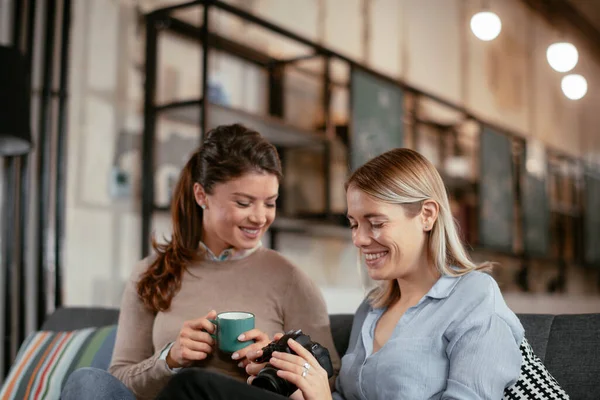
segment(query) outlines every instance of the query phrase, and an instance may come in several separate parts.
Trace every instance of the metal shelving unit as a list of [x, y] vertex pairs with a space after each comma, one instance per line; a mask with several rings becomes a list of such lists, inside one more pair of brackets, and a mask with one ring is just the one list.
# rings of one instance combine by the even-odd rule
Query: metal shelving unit
[[[224, 123], [241, 122], [259, 131], [278, 148], [285, 166], [286, 148], [309, 148], [319, 153], [323, 157], [324, 173], [324, 212], [313, 215], [289, 215], [284, 208], [278, 210], [279, 215], [271, 230], [272, 236], [281, 231], [340, 237], [349, 237], [344, 217], [331, 212], [331, 136], [325, 133], [336, 130], [331, 126], [330, 107], [333, 86], [345, 86], [349, 89], [353, 82], [334, 82], [331, 76], [331, 66], [333, 61], [342, 62], [351, 69], [362, 70], [383, 81], [400, 88], [418, 98], [425, 98], [463, 114], [465, 118], [477, 119], [462, 107], [432, 95], [424, 93], [397, 80], [376, 72], [368, 67], [261, 18], [218, 0], [199, 0], [157, 10], [146, 16], [146, 66], [143, 153], [142, 228], [142, 256], [149, 254], [149, 240], [153, 212], [169, 212], [169, 207], [157, 207], [154, 203], [154, 156], [157, 118], [162, 118], [200, 127], [200, 138], [211, 128]], [[258, 115], [198, 98], [159, 105], [155, 103], [158, 74], [158, 38], [164, 31], [202, 46], [202, 77], [201, 88], [207, 87], [209, 59], [213, 50], [225, 53], [265, 70], [268, 77], [268, 115]], [[322, 99], [321, 110], [324, 119], [320, 129], [310, 130], [299, 128], [285, 121], [284, 97], [286, 68], [310, 59], [319, 59], [323, 65], [317, 76], [322, 88]], [[303, 47], [304, 51], [293, 57], [279, 58], [211, 30], [211, 14], [214, 10], [240, 19], [246, 23], [258, 27]], [[417, 126], [416, 113], [409, 113], [409, 118], [413, 119], [411, 126]], [[190, 16], [202, 17], [199, 25]], [[351, 120], [350, 103], [348, 113]]]
[[[306, 147], [323, 150], [328, 141], [322, 132], [313, 131], [297, 127], [275, 116], [260, 116], [241, 109], [209, 102], [206, 108], [207, 118], [207, 129], [209, 130], [220, 125], [236, 121], [257, 130], [264, 137], [277, 147], [288, 148]], [[161, 117], [173, 121], [200, 126], [201, 122], [200, 115], [198, 111], [203, 101], [200, 99], [168, 104], [159, 108]]]
[[[330, 114], [332, 88], [341, 86], [349, 88], [352, 82], [339, 82], [332, 79], [331, 72], [333, 62], [341, 62], [350, 67], [365, 71], [375, 77], [415, 95], [424, 96], [468, 115], [464, 108], [440, 98], [427, 94], [374, 70], [330, 49], [245, 11], [218, 0], [198, 0], [156, 10], [145, 16], [146, 30], [146, 44], [144, 120], [142, 175], [142, 257], [149, 253], [149, 241], [153, 212], [168, 212], [168, 207], [157, 207], [154, 203], [154, 157], [157, 119], [162, 118], [198, 126], [200, 139], [212, 127], [224, 123], [241, 122], [257, 130], [277, 147], [284, 162], [286, 149], [295, 148], [309, 148], [320, 153], [323, 158], [324, 192], [325, 212], [312, 215], [286, 215], [285, 210], [279, 210], [279, 217], [271, 229], [272, 236], [281, 231], [340, 237], [348, 237], [345, 218], [331, 211], [331, 136], [325, 133], [335, 131]], [[209, 58], [212, 50], [220, 51], [265, 70], [268, 75], [268, 115], [257, 115], [245, 111], [205, 101], [201, 98], [156, 105], [158, 74], [158, 41], [161, 34], [165, 31], [178, 36], [183, 40], [195, 42], [202, 47], [202, 77], [201, 88], [207, 87]], [[321, 108], [323, 119], [319, 129], [309, 130], [293, 126], [284, 120], [284, 84], [286, 67], [295, 65], [302, 61], [321, 59], [323, 66], [317, 77], [321, 81], [322, 93]], [[306, 51], [293, 57], [278, 58], [257, 49], [223, 36], [210, 29], [211, 13], [215, 10], [226, 13], [303, 47]], [[188, 16], [197, 15], [196, 10], [201, 13], [202, 24], [197, 24]]]
[[[418, 135], [418, 125], [422, 124], [416, 111], [420, 100], [432, 101], [460, 113], [464, 118], [488, 127], [510, 138], [513, 145], [523, 146], [524, 136], [478, 117], [460, 105], [421, 91], [395, 79], [377, 72], [366, 66], [310, 40], [250, 13], [218, 0], [197, 0], [156, 10], [145, 16], [146, 28], [146, 46], [144, 120], [142, 177], [142, 256], [148, 255], [152, 215], [156, 212], [168, 212], [169, 207], [155, 205], [154, 180], [154, 158], [157, 118], [162, 118], [199, 127], [199, 140], [210, 128], [225, 123], [241, 122], [257, 130], [277, 147], [285, 167], [286, 149], [307, 148], [319, 153], [323, 161], [324, 189], [324, 211], [315, 215], [291, 215], [283, 208], [278, 208], [278, 216], [271, 229], [273, 243], [277, 242], [275, 234], [284, 231], [317, 236], [350, 237], [344, 217], [331, 212], [331, 173], [332, 141], [336, 128], [331, 121], [330, 108], [333, 87], [351, 88], [353, 82], [339, 82], [332, 78], [331, 70], [334, 62], [340, 62], [352, 69], [362, 70], [389, 84], [400, 88], [413, 97], [413, 105], [404, 110], [413, 130], [409, 135], [414, 149]], [[176, 35], [183, 40], [195, 43], [202, 48], [202, 68], [201, 91], [207, 87], [211, 51], [218, 51], [260, 68], [267, 76], [267, 114], [259, 115], [243, 110], [207, 101], [201, 97], [164, 104], [156, 104], [158, 76], [158, 39], [163, 32]], [[307, 60], [321, 60], [322, 70], [306, 72], [319, 80], [322, 91], [320, 109], [323, 119], [313, 130], [298, 127], [285, 120], [285, 78], [287, 69]], [[212, 14], [217, 12], [238, 18], [249, 26], [259, 27], [270, 34], [294, 43], [304, 49], [294, 56], [278, 57], [223, 35], [211, 28]], [[517, 214], [515, 229], [519, 230], [523, 224], [520, 155], [513, 156], [513, 173], [511, 177], [514, 187], [514, 201]], [[441, 171], [447, 186], [472, 186], [475, 190], [486, 182], [467, 182], [447, 176]], [[352, 111], [349, 103], [347, 132], [352, 143]], [[520, 258], [525, 257], [522, 250], [514, 249], [510, 255]], [[193, 16], [197, 16], [200, 23], [193, 21]], [[280, 198], [285, 203], [283, 192]], [[474, 248], [480, 248], [475, 242]]]

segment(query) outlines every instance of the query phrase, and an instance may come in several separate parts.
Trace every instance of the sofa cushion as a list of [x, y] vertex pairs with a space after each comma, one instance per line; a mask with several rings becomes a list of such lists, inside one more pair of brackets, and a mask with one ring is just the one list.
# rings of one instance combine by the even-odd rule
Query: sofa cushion
[[58, 399], [63, 385], [70, 373], [77, 368], [88, 367], [108, 369], [112, 354], [116, 333], [116, 325], [97, 328], [89, 328], [71, 331], [40, 331], [32, 333], [23, 343], [0, 392], [0, 399]]
[[582, 315], [557, 315], [554, 319], [547, 346], [545, 365], [552, 374], [573, 399], [584, 400], [591, 399], [596, 400], [600, 399], [600, 340], [600, 314], [584, 314]]
[[350, 336], [354, 315], [352, 314], [337, 314], [335, 315], [330, 315], [330, 323], [332, 335], [335, 347], [341, 359], [345, 353], [348, 347], [349, 343]]
[[543, 362], [545, 361], [547, 349], [547, 344], [554, 317], [554, 315], [535, 314], [517, 314], [525, 330], [525, 335], [527, 338], [536, 355]]

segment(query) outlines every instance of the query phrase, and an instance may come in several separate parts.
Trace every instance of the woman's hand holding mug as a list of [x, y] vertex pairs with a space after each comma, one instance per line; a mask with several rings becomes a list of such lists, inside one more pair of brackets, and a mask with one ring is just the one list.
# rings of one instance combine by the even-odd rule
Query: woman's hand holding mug
[[167, 363], [170, 368], [188, 367], [195, 361], [205, 360], [215, 347], [224, 352], [231, 354], [231, 358], [238, 362], [239, 368], [244, 368], [254, 359], [248, 359], [249, 354], [257, 358], [257, 353], [271, 342], [267, 334], [254, 327], [254, 314], [245, 312], [225, 312], [218, 314], [213, 310], [204, 317], [184, 322], [183, 326], [167, 357]]
[[185, 321], [181, 330], [176, 340], [170, 350], [167, 356], [166, 361], [170, 368], [177, 368], [190, 366], [193, 362], [206, 359], [213, 351], [214, 339], [210, 336], [215, 332], [216, 326], [209, 320], [216, 318], [217, 312], [213, 310], [203, 317], [193, 320]]

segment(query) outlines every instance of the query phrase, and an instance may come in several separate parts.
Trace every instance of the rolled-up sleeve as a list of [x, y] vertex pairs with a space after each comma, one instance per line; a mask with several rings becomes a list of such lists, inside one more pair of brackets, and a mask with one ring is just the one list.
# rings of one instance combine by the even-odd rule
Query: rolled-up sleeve
[[486, 317], [467, 322], [450, 339], [446, 350], [450, 363], [446, 390], [442, 396], [443, 400], [458, 399], [462, 400], [489, 399], [497, 400], [503, 398], [504, 389], [514, 383], [519, 377], [522, 358], [519, 347], [522, 338], [517, 338], [505, 320], [493, 312], [492, 314]]

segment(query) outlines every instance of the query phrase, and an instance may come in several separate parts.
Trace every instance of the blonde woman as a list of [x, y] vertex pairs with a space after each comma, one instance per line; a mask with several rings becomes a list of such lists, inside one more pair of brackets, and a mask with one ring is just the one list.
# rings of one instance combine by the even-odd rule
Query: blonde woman
[[[346, 184], [348, 215], [352, 229], [353, 242], [364, 258], [370, 277], [380, 283], [356, 314], [351, 337], [351, 346], [343, 359], [333, 399], [501, 399], [505, 388], [516, 382], [519, 377], [522, 359], [519, 347], [525, 331], [516, 315], [506, 306], [495, 280], [485, 272], [490, 265], [478, 266], [471, 261], [459, 239], [442, 179], [433, 165], [417, 152], [407, 149], [395, 149], [381, 155], [356, 170]], [[300, 356], [278, 355], [272, 362], [284, 371], [280, 375], [298, 384], [306, 399], [329, 399], [322, 372], [310, 355], [298, 348]], [[305, 359], [311, 366], [306, 377], [300, 379]]]
[[[459, 239], [442, 179], [432, 164], [417, 152], [407, 149], [395, 149], [377, 157], [355, 171], [346, 184], [348, 211], [353, 241], [364, 259], [370, 277], [380, 283], [355, 315], [348, 352], [344, 355], [334, 394], [330, 393], [326, 374], [315, 359], [303, 348], [294, 342], [288, 344], [298, 355], [275, 353], [270, 363], [281, 370], [277, 374], [300, 388], [292, 397], [308, 400], [405, 399], [501, 399], [505, 388], [518, 380], [522, 359], [519, 347], [524, 335], [524, 329], [514, 313], [507, 308], [495, 280], [485, 272], [490, 265], [476, 265], [469, 258]], [[259, 398], [276, 400], [282, 397], [271, 393], [249, 398], [251, 390], [229, 386], [227, 399]], [[207, 385], [198, 399], [221, 399], [221, 388]], [[246, 371], [254, 375], [261, 369], [262, 365], [250, 364]]]
[[339, 398], [359, 398], [362, 392], [367, 399], [401, 398], [418, 399], [501, 399], [504, 389], [518, 380], [522, 358], [519, 348], [525, 331], [516, 315], [506, 306], [495, 280], [484, 272], [490, 265], [475, 265], [469, 258], [459, 239], [442, 179], [433, 165], [417, 152], [407, 149], [394, 149], [372, 160], [357, 170], [346, 184], [348, 211], [354, 244], [364, 256], [369, 276], [382, 284], [370, 296], [369, 306], [362, 310], [361, 323], [354, 326], [360, 337], [344, 358], [338, 385]]

